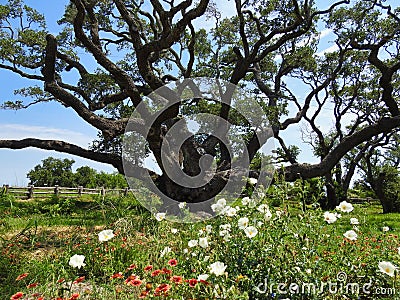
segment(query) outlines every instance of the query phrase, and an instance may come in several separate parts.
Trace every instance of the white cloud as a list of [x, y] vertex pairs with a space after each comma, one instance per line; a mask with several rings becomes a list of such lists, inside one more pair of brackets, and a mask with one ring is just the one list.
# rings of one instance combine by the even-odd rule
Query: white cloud
[[336, 44], [335, 44], [331, 46], [318, 52], [318, 53], [315, 54], [318, 56], [324, 56], [325, 54], [334, 52], [340, 49], [339, 48]]
[[321, 31], [319, 35], [320, 40], [321, 39], [327, 36], [332, 33], [332, 29], [325, 29]]
[[[74, 170], [79, 167], [88, 165], [98, 171], [113, 172], [117, 171], [112, 166], [93, 161], [64, 153], [34, 148], [27, 148], [22, 150], [0, 149], [0, 160], [1, 164], [0, 173], [0, 184], [10, 184], [16, 186], [26, 186], [28, 182], [26, 175], [30, 170], [42, 160], [50, 156], [62, 159], [67, 158], [75, 160]], [[0, 139], [11, 139], [18, 140], [26, 138], [51, 139], [65, 141], [82, 147], [87, 148], [89, 143], [94, 139], [94, 136], [86, 135], [82, 133], [71, 130], [42, 126], [31, 126], [24, 124], [0, 123]]]
[[89, 144], [94, 138], [90, 136], [77, 132], [71, 130], [41, 126], [31, 126], [24, 124], [15, 124], [10, 123], [6, 124], [0, 124], [0, 139], [13, 139], [18, 140], [26, 138], [49, 139], [60, 140], [74, 144], [82, 147], [87, 148]]

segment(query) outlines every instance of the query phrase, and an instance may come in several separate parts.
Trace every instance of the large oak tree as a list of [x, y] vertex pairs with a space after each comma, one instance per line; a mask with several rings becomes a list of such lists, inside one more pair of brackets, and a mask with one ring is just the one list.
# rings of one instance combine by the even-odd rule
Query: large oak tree
[[[29, 147], [60, 151], [112, 165], [124, 173], [121, 155], [121, 138], [133, 110], [150, 94], [168, 82], [179, 78], [208, 77], [222, 79], [252, 91], [270, 120], [274, 136], [280, 146], [280, 153], [289, 164], [282, 170], [287, 180], [324, 176], [329, 180], [333, 169], [347, 152], [378, 135], [386, 134], [400, 126], [398, 87], [395, 83], [399, 76], [400, 23], [398, 7], [391, 7], [380, 0], [338, 1], [323, 9], [317, 7], [313, 1], [284, 0], [274, 1], [233, 0], [228, 3], [237, 9], [234, 17], [224, 18], [211, 1], [137, 0], [71, 0], [60, 22], [65, 29], [57, 35], [49, 34], [42, 15], [17, 0], [10, 0], [8, 4], [0, 6], [0, 67], [42, 84], [18, 90], [19, 94], [30, 97], [31, 102], [16, 101], [3, 103], [5, 108], [21, 109], [46, 101], [56, 101], [68, 109], [72, 109], [86, 122], [99, 130], [99, 138], [88, 150], [63, 141], [31, 139], [15, 140], [0, 140], [0, 148], [19, 149]], [[182, 168], [188, 175], [195, 176], [202, 154], [218, 157], [215, 178], [206, 189], [188, 191], [176, 186], [164, 175], [151, 174], [154, 181], [168, 194], [178, 200], [201, 199], [216, 194], [232, 171], [229, 167], [231, 162], [221, 141], [210, 136], [199, 139], [190, 139], [182, 147], [181, 155], [170, 159], [183, 161]], [[319, 163], [309, 164], [299, 162], [293, 151], [302, 141], [286, 141], [282, 135], [288, 128], [308, 123], [311, 140], [318, 143]], [[148, 150], [160, 161], [160, 145], [169, 129], [185, 110], [178, 104], [171, 107], [151, 125], [151, 134], [146, 135]], [[191, 110], [204, 109], [228, 120], [231, 116], [229, 105], [216, 106], [194, 98]], [[330, 28], [334, 36], [335, 51], [323, 54], [317, 52], [321, 28]], [[318, 119], [326, 107], [334, 110], [335, 123], [328, 135], [321, 130]], [[131, 120], [131, 129], [141, 133], [146, 123], [146, 111], [141, 111], [137, 118]], [[250, 134], [246, 139], [250, 158], [255, 156], [262, 143]], [[132, 175], [140, 179], [149, 172], [144, 165], [132, 165]], [[211, 31], [194, 26], [195, 19], [204, 18], [213, 24]], [[86, 66], [87, 53], [97, 62], [99, 68], [92, 70]], [[66, 72], [74, 72], [79, 76], [73, 83], [65, 79]], [[125, 57], [121, 60], [113, 59], [116, 52]], [[375, 111], [374, 118], [369, 117], [371, 109]]]

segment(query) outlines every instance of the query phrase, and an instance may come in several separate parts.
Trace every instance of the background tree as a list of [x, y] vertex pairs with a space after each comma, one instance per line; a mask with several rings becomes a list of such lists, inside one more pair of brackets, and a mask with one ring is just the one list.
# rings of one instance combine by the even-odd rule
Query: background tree
[[53, 186], [57, 185], [67, 187], [73, 186], [75, 180], [74, 175], [72, 171], [72, 166], [75, 161], [68, 159], [56, 159], [52, 157], [49, 157], [41, 161], [43, 162], [36, 166], [28, 172], [27, 177], [30, 181], [29, 184], [37, 186]]
[[52, 157], [48, 157], [42, 161], [42, 163], [36, 166], [28, 172], [27, 176], [30, 181], [30, 184], [37, 186], [54, 186], [56, 185], [64, 187], [75, 187], [82, 186], [88, 188], [96, 188], [101, 187], [113, 189], [114, 188], [124, 188], [128, 186], [124, 176], [117, 173], [111, 174], [103, 172], [98, 173], [95, 169], [85, 166], [77, 168], [76, 172], [72, 172], [72, 166], [75, 162], [74, 160], [64, 159], [57, 159]]
[[97, 174], [96, 170], [88, 166], [84, 166], [77, 168], [75, 173], [74, 176], [74, 184], [78, 186], [81, 186], [89, 188], [94, 188], [98, 186], [96, 178]]
[[365, 154], [359, 162], [358, 165], [363, 180], [365, 185], [372, 190], [381, 203], [383, 208], [383, 213], [400, 212], [400, 173], [399, 169], [400, 165], [400, 158], [399, 154], [400, 146], [399, 139], [400, 139], [398, 131], [397, 131], [376, 143], [372, 144], [365, 153]]
[[121, 174], [116, 173], [110, 174], [104, 172], [100, 172], [95, 175], [96, 188], [97, 187], [104, 187], [112, 189], [115, 188], [124, 188], [128, 187], [125, 177]]
[[[29, 103], [20, 101], [6, 102], [3, 107], [17, 109], [46, 101], [57, 101], [66, 108], [74, 110], [80, 117], [100, 131], [100, 138], [89, 150], [61, 141], [32, 139], [0, 141], [0, 147], [15, 149], [34, 147], [65, 152], [112, 165], [123, 174], [120, 141], [130, 114], [148, 94], [174, 79], [204, 76], [223, 79], [254, 92], [272, 124], [273, 133], [290, 164], [283, 169], [286, 180], [324, 176], [329, 188], [332, 184], [332, 171], [348, 151], [380, 134], [388, 133], [400, 126], [398, 86], [400, 26], [398, 7], [393, 8], [379, 0], [349, 1], [338, 1], [322, 11], [311, 1], [284, 0], [278, 1], [234, 1], [236, 16], [224, 19], [209, 0], [173, 2], [156, 0], [140, 1], [107, 0], [103, 1], [71, 0], [60, 23], [65, 29], [56, 36], [48, 34], [43, 16], [22, 4], [20, 0], [11, 0], [0, 8], [1, 67], [43, 84], [16, 91], [35, 100]], [[151, 134], [145, 136], [148, 152], [154, 155], [162, 174], [150, 173], [156, 184], [168, 195], [179, 201], [200, 201], [218, 193], [228, 178], [237, 171], [230, 169], [230, 160], [221, 142], [214, 138], [189, 139], [180, 150], [183, 156], [183, 170], [191, 176], [198, 174], [201, 154], [208, 154], [219, 159], [214, 179], [200, 189], [184, 189], [169, 179], [161, 163], [160, 146], [165, 139], [166, 132], [184, 115], [192, 112], [194, 108], [213, 113], [228, 121], [235, 113], [225, 105], [218, 105], [205, 99], [193, 99], [189, 104], [179, 103], [163, 113], [151, 127]], [[318, 145], [320, 162], [313, 164], [300, 163], [295, 156], [293, 141], [284, 141], [281, 132], [307, 122]], [[337, 52], [327, 55], [318, 55], [319, 26], [330, 27], [336, 37]], [[323, 108], [334, 106], [335, 129], [327, 133], [320, 129]], [[247, 128], [247, 146], [251, 160], [263, 143]], [[149, 112], [142, 110], [130, 124], [131, 130], [141, 134]], [[206, 15], [216, 24], [210, 32], [193, 26], [193, 20]], [[79, 57], [80, 52], [88, 52], [100, 67], [90, 71]], [[134, 159], [130, 175], [140, 179], [149, 171]], [[365, 104], [376, 108], [376, 118], [365, 119], [367, 111], [358, 109]], [[75, 82], [66, 81], [65, 73], [75, 69], [80, 78]], [[115, 61], [112, 55], [116, 51], [126, 57]], [[172, 155], [167, 160], [180, 164], [180, 157]], [[337, 197], [332, 197], [330, 206], [336, 205]], [[362, 71], [359, 79], [354, 71], [358, 68]], [[368, 78], [368, 88], [361, 82]]]
[[[379, 81], [380, 75], [376, 68], [368, 65], [368, 58], [366, 53], [349, 50], [345, 55], [340, 71], [335, 78], [324, 90], [321, 94], [325, 97], [317, 102], [317, 106], [312, 115], [303, 117], [308, 126], [304, 133], [305, 141], [309, 143], [313, 149], [315, 156], [320, 157], [321, 161], [337, 146], [358, 130], [376, 123], [387, 111], [386, 106], [381, 103]], [[347, 192], [359, 162], [365, 155], [370, 146], [378, 143], [392, 133], [383, 133], [378, 135], [348, 151], [340, 161], [324, 176], [328, 200], [326, 204], [329, 208], [334, 208], [338, 202], [347, 198]], [[318, 126], [317, 120], [327, 103], [331, 104], [334, 118], [332, 126], [325, 131]], [[333, 62], [339, 58], [336, 53], [326, 55]], [[318, 80], [326, 76], [324, 67]], [[313, 79], [303, 75], [303, 79], [311, 81]], [[398, 83], [393, 84], [398, 88]]]

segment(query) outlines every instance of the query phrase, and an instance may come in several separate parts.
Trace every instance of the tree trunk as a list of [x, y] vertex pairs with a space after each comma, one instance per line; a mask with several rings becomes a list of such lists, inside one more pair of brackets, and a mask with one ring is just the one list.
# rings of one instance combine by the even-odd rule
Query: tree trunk
[[333, 180], [332, 175], [333, 174], [329, 173], [325, 175], [325, 183], [327, 195], [327, 209], [335, 209], [338, 204], [339, 204], [339, 200], [337, 196]]
[[380, 202], [382, 206], [384, 215], [386, 213], [399, 212], [397, 208], [396, 210], [393, 201], [386, 196], [382, 188], [380, 187], [374, 190], [374, 191]]
[[389, 213], [398, 212], [400, 211], [396, 210], [394, 204], [393, 206], [393, 201], [392, 201], [383, 195], [384, 196], [379, 196], [377, 195], [379, 199], [383, 209], [383, 212], [384, 214]]
[[382, 206], [384, 215], [386, 213], [399, 212], [399, 208], [396, 209], [393, 199], [389, 198], [386, 194], [384, 188], [385, 173], [380, 173], [372, 186], [374, 191], [380, 202]]

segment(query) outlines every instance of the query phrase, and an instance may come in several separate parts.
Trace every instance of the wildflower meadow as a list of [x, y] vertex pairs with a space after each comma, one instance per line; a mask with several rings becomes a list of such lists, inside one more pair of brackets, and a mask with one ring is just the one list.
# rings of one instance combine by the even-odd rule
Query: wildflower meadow
[[[285, 201], [278, 206], [272, 205], [268, 196], [242, 198], [230, 205], [221, 197], [211, 208], [220, 215], [210, 220], [191, 224], [169, 222], [163, 213], [151, 214], [140, 206], [133, 195], [127, 197], [83, 198], [70, 200], [55, 198], [48, 200], [21, 200], [3, 196], [1, 200], [1, 234], [0, 289], [1, 299], [178, 299], [396, 299], [400, 290], [398, 270], [400, 263], [399, 220], [396, 214], [381, 214], [379, 206], [367, 203], [354, 205], [344, 201], [333, 211], [324, 211], [314, 204], [305, 207], [294, 199]], [[67, 208], [65, 201], [72, 201]]]

